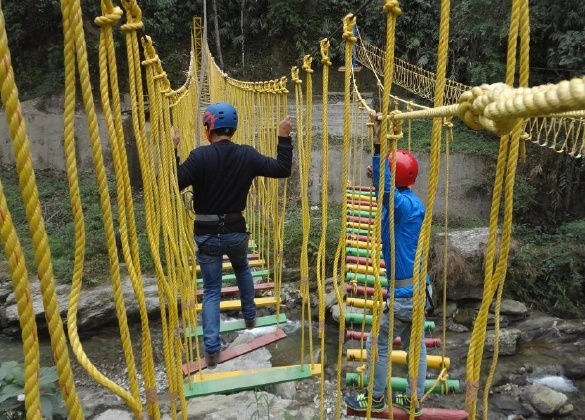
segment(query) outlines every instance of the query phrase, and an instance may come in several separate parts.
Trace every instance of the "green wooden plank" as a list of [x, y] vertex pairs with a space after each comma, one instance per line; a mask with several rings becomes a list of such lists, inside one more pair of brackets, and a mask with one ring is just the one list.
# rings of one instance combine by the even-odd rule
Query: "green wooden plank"
[[376, 212], [371, 212], [360, 210], [356, 210], [348, 209], [346, 212], [347, 215], [350, 215], [360, 217], [364, 217], [375, 218], [376, 216]]
[[375, 196], [374, 192], [372, 191], [362, 191], [346, 190], [346, 194], [360, 196], [369, 196], [367, 197]]
[[[240, 331], [246, 329], [244, 320], [242, 319], [232, 321], [224, 322], [220, 324], [220, 334], [231, 332]], [[275, 325], [277, 324], [277, 319], [276, 315], [269, 315], [271, 316], [258, 317], [256, 320], [256, 327], [263, 327]], [[278, 324], [282, 324], [287, 322], [286, 314], [280, 312], [278, 319]], [[196, 335], [201, 337], [203, 334], [202, 327], [198, 325]], [[190, 330], [188, 329], [186, 334], [193, 336]]]
[[[445, 390], [442, 389], [442, 383], [435, 384], [435, 379], [429, 379], [425, 381], [425, 392], [426, 392], [434, 386], [432, 393], [440, 394], [445, 393], [460, 393], [460, 381], [456, 379], [447, 379], [447, 386]], [[369, 378], [368, 374], [363, 375], [362, 377], [357, 373], [350, 372], [346, 374], [346, 385], [357, 386], [362, 387], [367, 386]], [[407, 384], [407, 378], [391, 377], [391, 383], [392, 391], [403, 392], [406, 390]]]
[[[374, 275], [355, 273], [346, 273], [346, 280], [349, 281], [355, 278], [358, 284], [364, 284], [373, 288], [375, 284], [375, 277]], [[381, 287], [388, 287], [388, 280], [384, 275], [379, 277]]]
[[[368, 249], [351, 247], [346, 247], [346, 255], [352, 256], [365, 257], [370, 257], [373, 255], [373, 251]], [[383, 260], [383, 255], [381, 251], [380, 256]]]
[[369, 230], [352, 228], [348, 227], [350, 228], [346, 228], [346, 233], [361, 235], [366, 235], [373, 233]]
[[[268, 276], [268, 270], [258, 270], [256, 271], [252, 271], [252, 277], [255, 278], [262, 278]], [[222, 276], [222, 281], [230, 283], [229, 282], [233, 283], [237, 280], [235, 274], [227, 274]], [[203, 284], [203, 279], [198, 278], [196, 282], [197, 282], [198, 285]]]
[[[361, 324], [364, 319], [366, 325], [372, 325], [373, 321], [373, 316], [368, 314], [364, 315], [363, 313], [346, 313], [345, 318], [346, 324], [350, 324], [354, 323], [357, 324]], [[424, 329], [428, 331], [435, 331], [435, 321], [424, 321]]]
[[229, 392], [237, 392], [249, 389], [253, 389], [279, 383], [295, 381], [312, 378], [311, 364], [284, 367], [259, 369], [251, 371], [241, 371], [241, 374], [227, 377], [221, 377], [217, 379], [207, 379], [189, 384], [188, 382], [184, 384], [185, 394], [186, 398]]

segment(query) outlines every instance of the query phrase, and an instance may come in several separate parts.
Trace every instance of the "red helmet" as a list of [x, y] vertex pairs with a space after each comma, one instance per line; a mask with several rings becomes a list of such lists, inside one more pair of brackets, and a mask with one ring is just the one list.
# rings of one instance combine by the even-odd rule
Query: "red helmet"
[[[410, 152], [403, 150], [397, 150], [396, 172], [395, 185], [397, 187], [408, 187], [414, 185], [418, 174], [418, 163], [415, 157]], [[391, 152], [388, 156], [388, 164], [391, 171], [392, 168], [392, 156]]]

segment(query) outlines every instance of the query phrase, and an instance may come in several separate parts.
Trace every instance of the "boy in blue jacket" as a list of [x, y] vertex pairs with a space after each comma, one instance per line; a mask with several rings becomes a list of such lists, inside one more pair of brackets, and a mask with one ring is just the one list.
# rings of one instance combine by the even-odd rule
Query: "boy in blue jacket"
[[[396, 150], [396, 167], [394, 197], [395, 271], [395, 281], [394, 308], [385, 309], [381, 320], [378, 341], [378, 351], [379, 359], [375, 364], [371, 412], [383, 412], [385, 408], [384, 396], [387, 377], [387, 362], [393, 347], [388, 343], [389, 314], [393, 313], [395, 321], [394, 330], [394, 337], [400, 336], [405, 350], [408, 354], [412, 325], [414, 260], [425, 211], [421, 201], [410, 188], [415, 183], [418, 172], [418, 163], [412, 154], [403, 150]], [[393, 157], [391, 155], [381, 161], [385, 170], [384, 192], [381, 219], [382, 250], [386, 266], [390, 267], [391, 253], [389, 222], [390, 169]], [[375, 190], [379, 192], [380, 160], [380, 123], [377, 114], [375, 118], [376, 139], [372, 164], [367, 169], [367, 176], [373, 179]], [[423, 330], [423, 338], [421, 342], [420, 361], [417, 382], [417, 396], [423, 396], [427, 367], [426, 349]], [[411, 404], [409, 380], [405, 393], [392, 395], [392, 405], [403, 409], [406, 413], [410, 415]], [[367, 411], [367, 392], [345, 398], [346, 404], [355, 411]], [[367, 340], [366, 345], [369, 369], [371, 347], [371, 334]], [[414, 412], [415, 418], [422, 414], [421, 406]]]

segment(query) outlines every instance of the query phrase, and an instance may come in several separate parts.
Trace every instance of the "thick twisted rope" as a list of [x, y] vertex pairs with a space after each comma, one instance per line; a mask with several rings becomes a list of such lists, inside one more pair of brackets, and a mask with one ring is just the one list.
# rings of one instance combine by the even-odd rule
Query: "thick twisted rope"
[[[16, 86], [8, 45], [4, 16], [0, 11], [0, 56], [4, 65], [0, 67], [0, 88], [11, 138], [25, 211], [33, 244], [38, 277], [40, 282], [44, 308], [60, 385], [68, 412], [73, 418], [83, 418], [83, 414], [73, 379], [69, 356], [55, 291], [55, 284], [48, 238], [45, 228], [30, 153], [30, 142], [28, 137]], [[29, 400], [24, 402], [32, 407], [30, 416], [34, 417], [38, 411], [35, 385], [31, 383], [32, 368], [38, 370], [38, 355], [36, 355], [35, 344], [28, 341], [29, 347], [24, 349], [33, 364], [25, 370], [25, 386], [32, 392]], [[28, 319], [24, 321], [28, 323], [27, 330], [34, 336], [36, 332]], [[26, 285], [20, 286], [19, 291], [26, 296]], [[4, 231], [7, 213], [2, 215]], [[19, 257], [14, 252], [13, 248], [12, 258]], [[12, 247], [17, 246], [12, 239]]]

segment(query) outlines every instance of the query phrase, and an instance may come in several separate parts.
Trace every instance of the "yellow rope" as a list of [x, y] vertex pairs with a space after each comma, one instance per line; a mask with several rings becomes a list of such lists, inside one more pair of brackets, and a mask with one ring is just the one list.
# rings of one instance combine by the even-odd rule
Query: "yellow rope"
[[[25, 405], [27, 420], [42, 420], [42, 416], [40, 403], [39, 374], [39, 345], [37, 337], [37, 329], [24, 255], [8, 207], [0, 180], [0, 236], [4, 245], [5, 254], [11, 275], [21, 330], [21, 335], [23, 343], [24, 363], [24, 383]], [[3, 14], [0, 9], [0, 23], [1, 31], [5, 36]], [[3, 50], [1, 44], [4, 43], [0, 39], [0, 52]]]
[[[40, 282], [44, 308], [60, 385], [68, 412], [72, 418], [83, 418], [83, 414], [73, 379], [70, 361], [55, 291], [55, 285], [48, 238], [44, 224], [30, 151], [30, 142], [27, 134], [14, 76], [8, 45], [4, 15], [0, 11], [0, 56], [4, 65], [0, 67], [0, 89], [10, 133], [26, 215], [33, 244], [38, 277]], [[38, 354], [34, 342], [25, 341], [25, 351], [35, 364], [25, 370], [25, 385], [32, 393], [29, 401], [25, 401], [25, 406], [31, 406], [31, 412], [27, 414], [27, 418], [35, 418], [39, 409], [35, 390], [36, 386], [31, 383], [31, 369], [38, 370]], [[12, 240], [5, 243], [13, 248], [13, 257], [11, 257], [14, 270], [20, 265], [12, 259], [18, 256], [17, 244]], [[20, 286], [18, 290], [26, 295], [26, 285]], [[28, 330], [35, 327], [28, 318]], [[5, 233], [4, 222], [4, 215], [2, 229]], [[21, 267], [20, 274], [25, 275]], [[6, 240], [3, 232], [3, 242]], [[32, 329], [32, 335], [37, 333]]]
[[[322, 110], [323, 108], [322, 127], [322, 149], [321, 192], [321, 234], [316, 263], [317, 267], [316, 271], [319, 300], [319, 331], [321, 363], [323, 367], [325, 364], [325, 299], [326, 259], [326, 244], [328, 217], [328, 200], [329, 168], [328, 164], [329, 156], [328, 107], [329, 69], [332, 63], [328, 55], [330, 43], [328, 39], [324, 39], [320, 41], [321, 62], [323, 67]], [[322, 418], [324, 414], [325, 375], [321, 375], [320, 382], [320, 400], [319, 413]], [[339, 406], [341, 402], [341, 396], [338, 392], [337, 405]]]
[[[411, 385], [411, 406], [416, 408], [418, 401], [416, 387], [420, 357], [421, 343], [422, 339], [426, 296], [426, 282], [428, 258], [430, 246], [431, 225], [438, 181], [441, 147], [441, 120], [436, 117], [433, 121], [431, 144], [429, 178], [429, 183], [425, 216], [422, 226], [415, 258], [413, 294], [413, 317], [408, 365]], [[450, 0], [441, 0], [441, 11], [437, 68], [437, 75], [434, 106], [438, 107], [443, 104], [446, 78], [446, 70], [448, 51], [450, 4]], [[414, 418], [414, 410], [412, 410], [410, 419]], [[422, 264], [415, 263], [422, 260]]]

